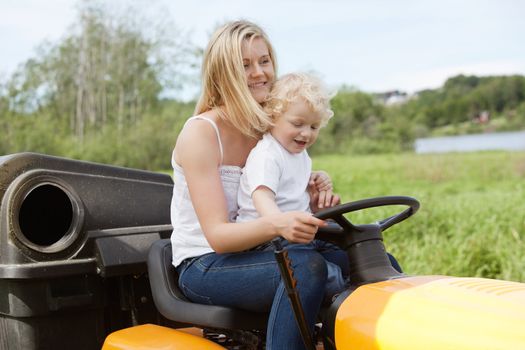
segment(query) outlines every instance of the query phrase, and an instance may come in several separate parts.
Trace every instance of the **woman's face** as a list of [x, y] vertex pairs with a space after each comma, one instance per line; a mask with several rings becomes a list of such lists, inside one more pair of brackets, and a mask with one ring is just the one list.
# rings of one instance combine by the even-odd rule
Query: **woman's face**
[[253, 97], [258, 103], [262, 103], [268, 95], [274, 80], [275, 73], [273, 63], [270, 57], [268, 48], [264, 40], [259, 37], [257, 37], [252, 40], [244, 40], [241, 47], [243, 63], [247, 80], [248, 86]]

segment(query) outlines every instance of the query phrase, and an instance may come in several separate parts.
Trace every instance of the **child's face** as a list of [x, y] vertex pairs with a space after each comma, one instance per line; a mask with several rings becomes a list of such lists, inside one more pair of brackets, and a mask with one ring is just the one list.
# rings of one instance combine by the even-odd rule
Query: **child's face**
[[321, 117], [318, 113], [311, 110], [305, 101], [299, 99], [288, 105], [288, 109], [275, 121], [275, 124], [271, 131], [272, 136], [290, 153], [300, 153], [315, 142], [319, 133], [321, 121]]

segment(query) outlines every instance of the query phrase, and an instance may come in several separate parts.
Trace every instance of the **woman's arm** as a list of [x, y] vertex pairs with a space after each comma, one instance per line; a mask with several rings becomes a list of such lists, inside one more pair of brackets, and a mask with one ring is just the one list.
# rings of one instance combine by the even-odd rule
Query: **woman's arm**
[[294, 242], [307, 242], [315, 235], [318, 226], [325, 225], [324, 221], [315, 218], [308, 213], [296, 212], [269, 215], [249, 222], [241, 223], [229, 223], [228, 218], [228, 209], [218, 169], [220, 162], [219, 148], [215, 132], [207, 122], [194, 121], [186, 126], [179, 136], [175, 150], [176, 161], [183, 169], [189, 189], [191, 200], [202, 229], [211, 247], [218, 253], [235, 252], [249, 249], [274, 238], [278, 236], [282, 236]]

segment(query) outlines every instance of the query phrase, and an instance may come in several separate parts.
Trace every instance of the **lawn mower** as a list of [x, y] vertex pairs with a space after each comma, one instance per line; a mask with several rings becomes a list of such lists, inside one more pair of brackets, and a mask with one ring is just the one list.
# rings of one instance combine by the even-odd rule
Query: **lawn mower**
[[[294, 284], [293, 275], [286, 252], [276, 246], [275, 253], [307, 349], [380, 349], [385, 350], [436, 349], [525, 349], [525, 283], [479, 278], [465, 278], [436, 275], [428, 276], [411, 276], [398, 272], [392, 267], [385, 250], [382, 234], [385, 230], [413, 215], [419, 209], [419, 202], [412, 197], [390, 196], [365, 199], [336, 206], [315, 214], [320, 218], [332, 221], [328, 227], [319, 230], [316, 237], [336, 244], [347, 252], [351, 268], [350, 285], [346, 290], [333, 298], [331, 304], [324, 307], [319, 316], [319, 326], [314, 334], [305, 325]], [[159, 312], [181, 329], [151, 324], [140, 325], [119, 330], [110, 334], [104, 342], [103, 350], [218, 349], [264, 349], [263, 339], [268, 315], [218, 306], [197, 304], [187, 300], [178, 288], [176, 271], [171, 263], [171, 242], [166, 238], [153, 242], [148, 255], [148, 271], [154, 302]], [[344, 214], [369, 208], [396, 205], [409, 207], [394, 215], [371, 224], [355, 225]], [[187, 328], [204, 330], [191, 335]]]

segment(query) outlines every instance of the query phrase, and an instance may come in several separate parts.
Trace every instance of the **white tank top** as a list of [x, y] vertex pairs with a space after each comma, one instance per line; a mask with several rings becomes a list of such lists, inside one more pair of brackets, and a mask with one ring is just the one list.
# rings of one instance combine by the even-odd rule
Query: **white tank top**
[[[192, 204], [183, 170], [175, 161], [172, 154], [173, 179], [174, 181], [173, 194], [171, 204], [171, 221], [173, 228], [171, 238], [173, 257], [173, 266], [178, 266], [184, 259], [199, 256], [213, 251], [204, 235]], [[242, 170], [239, 166], [226, 165], [222, 165], [223, 159], [223, 149], [218, 127], [214, 121], [208, 118], [199, 116], [195, 116], [188, 119], [187, 123], [195, 119], [207, 120], [213, 127], [216, 133], [218, 141], [220, 154], [220, 163], [219, 170], [221, 181], [223, 186], [228, 208], [228, 217], [230, 222], [234, 222], [238, 211], [237, 198], [237, 194]]]

